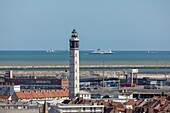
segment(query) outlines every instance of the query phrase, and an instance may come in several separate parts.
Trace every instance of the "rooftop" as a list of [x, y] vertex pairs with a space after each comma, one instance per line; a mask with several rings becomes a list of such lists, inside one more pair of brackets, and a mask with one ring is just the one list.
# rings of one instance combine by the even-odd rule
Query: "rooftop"
[[69, 93], [68, 90], [37, 90], [33, 91], [27, 91], [15, 92], [17, 97], [20, 99], [27, 99], [42, 98], [49, 98], [64, 97], [68, 97]]
[[125, 103], [127, 105], [132, 105], [133, 106], [137, 103], [133, 100], [130, 100]]

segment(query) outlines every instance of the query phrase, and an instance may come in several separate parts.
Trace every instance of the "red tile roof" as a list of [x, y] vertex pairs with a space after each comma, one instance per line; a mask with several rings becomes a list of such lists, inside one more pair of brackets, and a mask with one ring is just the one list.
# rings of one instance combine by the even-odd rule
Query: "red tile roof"
[[0, 100], [6, 100], [11, 96], [7, 95], [1, 95], [0, 93]]
[[116, 110], [119, 111], [125, 111], [125, 108], [121, 107], [116, 107]]
[[129, 105], [133, 105], [133, 106], [137, 103], [133, 100], [130, 100], [124, 104]]
[[111, 104], [116, 106], [120, 104], [119, 102], [111, 102], [113, 103]]
[[37, 90], [35, 91], [28, 91], [16, 92], [16, 96], [20, 99], [29, 99], [40, 98], [38, 99], [43, 98], [51, 98], [64, 97], [68, 97], [68, 90]]

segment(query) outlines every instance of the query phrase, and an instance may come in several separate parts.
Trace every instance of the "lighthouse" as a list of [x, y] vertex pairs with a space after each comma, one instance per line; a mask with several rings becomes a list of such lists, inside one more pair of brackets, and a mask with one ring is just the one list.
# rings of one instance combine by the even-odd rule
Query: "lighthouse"
[[69, 76], [69, 98], [72, 99], [74, 98], [79, 91], [79, 41], [78, 34], [74, 28], [71, 34], [71, 37], [69, 41], [70, 49], [70, 63], [69, 67], [70, 65], [69, 69], [70, 67]]

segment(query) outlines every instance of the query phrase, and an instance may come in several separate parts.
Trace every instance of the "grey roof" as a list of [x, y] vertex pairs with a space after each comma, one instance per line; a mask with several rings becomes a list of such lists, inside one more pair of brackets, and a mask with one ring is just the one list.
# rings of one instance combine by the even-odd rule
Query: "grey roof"
[[91, 94], [89, 92], [81, 90], [81, 91], [78, 92], [78, 94]]
[[0, 106], [23, 106], [27, 105], [27, 103], [21, 102], [0, 102]]
[[0, 113], [39, 113], [39, 109], [0, 109]]

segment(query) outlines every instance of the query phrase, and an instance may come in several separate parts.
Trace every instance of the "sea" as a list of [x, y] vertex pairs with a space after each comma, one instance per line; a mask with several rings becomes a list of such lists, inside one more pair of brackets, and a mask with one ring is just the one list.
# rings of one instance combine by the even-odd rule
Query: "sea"
[[[170, 51], [112, 51], [115, 53], [111, 54], [91, 54], [92, 51], [81, 51], [80, 49], [80, 65], [165, 65], [165, 67], [168, 65], [170, 65]], [[69, 51], [66, 50], [66, 51], [59, 50], [54, 52], [48, 52], [44, 50], [40, 50], [42, 51], [0, 51], [0, 66], [30, 66], [49, 65], [69, 65]], [[170, 69], [165, 69], [168, 71], [170, 71]]]

